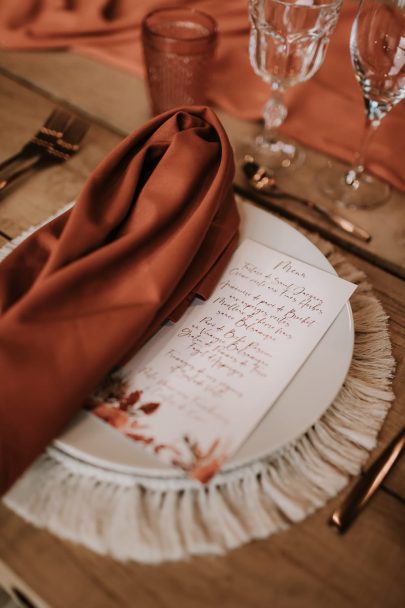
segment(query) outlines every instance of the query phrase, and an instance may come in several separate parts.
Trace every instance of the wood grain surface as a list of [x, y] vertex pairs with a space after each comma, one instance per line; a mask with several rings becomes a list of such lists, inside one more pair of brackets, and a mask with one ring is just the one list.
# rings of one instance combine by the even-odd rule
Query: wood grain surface
[[177, 606], [192, 608], [220, 607], [225, 608], [266, 608], [273, 606], [290, 608], [355, 606], [359, 608], [400, 608], [405, 558], [403, 547], [405, 530], [403, 503], [381, 491], [349, 532], [342, 537], [326, 524], [327, 515], [339, 500], [333, 500], [329, 506], [288, 530], [262, 541], [257, 541], [218, 557], [198, 557], [187, 562], [167, 563], [157, 566], [118, 563], [111, 559], [100, 557], [82, 547], [76, 546], [27, 525], [4, 507], [0, 507], [0, 556], [33, 590], [41, 589], [41, 597], [54, 608], [85, 606], [89, 608], [132, 607], [149, 608], [170, 608]]
[[[339, 536], [326, 522], [331, 512], [341, 499], [341, 495], [303, 522], [265, 540], [253, 542], [223, 556], [194, 558], [186, 562], [149, 566], [119, 563], [72, 544], [27, 524], [4, 506], [0, 505], [0, 586], [19, 586], [37, 607], [68, 608], [108, 608], [112, 607], [167, 608], [269, 608], [315, 608], [334, 607], [395, 608], [403, 604], [405, 560], [405, 460], [398, 464], [369, 506], [345, 536]], [[68, 53], [0, 53], [0, 120], [1, 130], [0, 161], [18, 149], [43, 121], [57, 102], [90, 119], [92, 124], [81, 152], [66, 164], [49, 168], [21, 181], [0, 202], [0, 245], [29, 227], [43, 221], [60, 207], [76, 197], [92, 169], [127, 133], [141, 124], [148, 116], [147, 96], [141, 82], [129, 75], [81, 56]], [[404, 422], [405, 398], [405, 379], [403, 355], [405, 343], [404, 283], [398, 276], [404, 267], [405, 196], [395, 192], [395, 201], [373, 213], [353, 212], [347, 215], [373, 232], [374, 238], [370, 249], [360, 247], [303, 208], [293, 214], [338, 244], [351, 262], [365, 272], [390, 318], [390, 334], [397, 366], [394, 382], [396, 400], [381, 431], [377, 448], [369, 459], [378, 454]], [[288, 186], [293, 191], [313, 193], [313, 174], [327, 159], [313, 152], [308, 171], [297, 175]], [[257, 126], [220, 114], [233, 143], [254, 131]], [[237, 183], [244, 188], [242, 178], [238, 174]]]

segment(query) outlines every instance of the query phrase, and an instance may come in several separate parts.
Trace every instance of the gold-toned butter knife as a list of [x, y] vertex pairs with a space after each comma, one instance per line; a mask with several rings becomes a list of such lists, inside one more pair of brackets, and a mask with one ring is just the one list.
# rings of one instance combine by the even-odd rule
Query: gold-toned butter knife
[[355, 519], [369, 501], [383, 481], [394, 464], [397, 461], [405, 447], [405, 425], [378, 458], [359, 480], [352, 489], [342, 504], [332, 515], [329, 521], [330, 524], [336, 526], [340, 532], [344, 532]]
[[368, 231], [352, 222], [338, 213], [331, 211], [322, 205], [311, 200], [282, 191], [277, 185], [275, 178], [266, 168], [258, 164], [251, 155], [246, 155], [242, 163], [242, 168], [250, 186], [264, 195], [277, 198], [288, 198], [297, 202], [301, 203], [323, 215], [326, 219], [347, 233], [366, 242], [370, 241], [372, 237]]

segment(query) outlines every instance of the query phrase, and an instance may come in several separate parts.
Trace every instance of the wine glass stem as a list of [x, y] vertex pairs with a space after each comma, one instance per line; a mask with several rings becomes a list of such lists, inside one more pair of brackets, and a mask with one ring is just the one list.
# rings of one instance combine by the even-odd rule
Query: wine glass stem
[[279, 127], [285, 120], [287, 113], [287, 109], [284, 100], [284, 88], [277, 84], [272, 84], [272, 95], [264, 107], [263, 113], [264, 119], [264, 138], [269, 144], [276, 140], [277, 131]]
[[369, 145], [376, 131], [380, 124], [380, 120], [367, 116], [366, 115], [365, 125], [363, 132], [361, 143], [353, 164], [345, 176], [345, 181], [347, 185], [355, 187], [358, 185], [358, 181], [365, 169], [365, 160]]

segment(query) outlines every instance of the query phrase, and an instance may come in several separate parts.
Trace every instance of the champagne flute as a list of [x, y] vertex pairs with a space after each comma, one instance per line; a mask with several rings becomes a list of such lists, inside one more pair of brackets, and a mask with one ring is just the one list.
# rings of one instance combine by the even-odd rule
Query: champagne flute
[[344, 174], [335, 165], [326, 169], [318, 176], [318, 183], [322, 192], [338, 204], [359, 209], [376, 207], [388, 199], [390, 192], [390, 186], [365, 172], [365, 160], [369, 144], [376, 130], [390, 110], [405, 97], [405, 0], [361, 0], [359, 8], [352, 28], [350, 42], [350, 53], [356, 78], [361, 87], [365, 104], [365, 125], [361, 144], [351, 168]]
[[287, 88], [311, 78], [322, 64], [330, 37], [336, 24], [341, 6], [343, 0], [249, 0], [249, 17], [251, 25], [249, 51], [251, 64], [254, 70], [271, 88], [271, 96], [264, 108], [264, 131], [253, 141], [249, 142], [248, 147], [254, 155], [258, 154], [266, 165], [276, 170], [281, 168], [288, 169], [296, 168], [303, 161], [304, 153], [294, 143], [277, 135], [277, 130], [287, 116], [287, 110], [284, 100], [284, 93]]

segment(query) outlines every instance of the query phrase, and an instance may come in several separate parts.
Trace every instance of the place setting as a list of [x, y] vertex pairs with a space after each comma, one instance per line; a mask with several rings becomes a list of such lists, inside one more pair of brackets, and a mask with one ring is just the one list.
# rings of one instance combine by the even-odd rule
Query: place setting
[[[64, 31], [56, 29], [56, 16], [40, 14], [18, 30], [13, 44], [12, 27], [4, 28], [4, 44], [20, 49], [65, 47], [70, 36], [78, 36], [78, 52], [106, 61], [126, 62], [136, 28], [137, 59], [142, 65], [151, 116], [120, 141], [88, 175], [75, 201], [61, 201], [57, 212], [10, 240], [0, 248], [0, 487], [4, 505], [31, 524], [116, 561], [155, 564], [221, 554], [292, 528], [326, 506], [324, 522], [344, 533], [368, 503], [404, 450], [404, 428], [400, 428], [371, 467], [368, 459], [395, 398], [392, 387], [395, 368], [387, 315], [363, 269], [372, 263], [396, 277], [404, 276], [400, 248], [384, 250], [392, 236], [374, 219], [394, 208], [390, 221], [395, 222], [405, 186], [401, 160], [404, 141], [392, 136], [400, 121], [395, 110], [404, 96], [404, 7], [401, 0], [362, 0], [358, 6], [342, 1], [251, 0], [233, 14], [211, 2], [159, 7], [140, 2], [120, 30], [106, 26], [100, 36], [112, 36], [113, 48], [93, 43], [88, 13], [79, 32], [74, 19]], [[10, 193], [29, 191], [32, 176], [45, 181], [56, 167], [85, 157], [92, 117], [61, 100], [19, 149], [0, 161], [0, 207]], [[224, 110], [251, 122], [266, 94], [263, 116], [246, 137], [227, 132], [220, 118]], [[363, 98], [365, 127], [361, 142], [341, 131], [341, 123], [357, 126], [360, 94]], [[245, 44], [238, 86], [225, 86], [238, 75], [236, 44], [243, 28]], [[356, 477], [351, 494], [343, 493], [335, 510], [328, 505]], [[352, 61], [341, 67], [342, 48]], [[355, 79], [357, 89], [342, 87]], [[330, 121], [330, 103], [337, 121]]]

